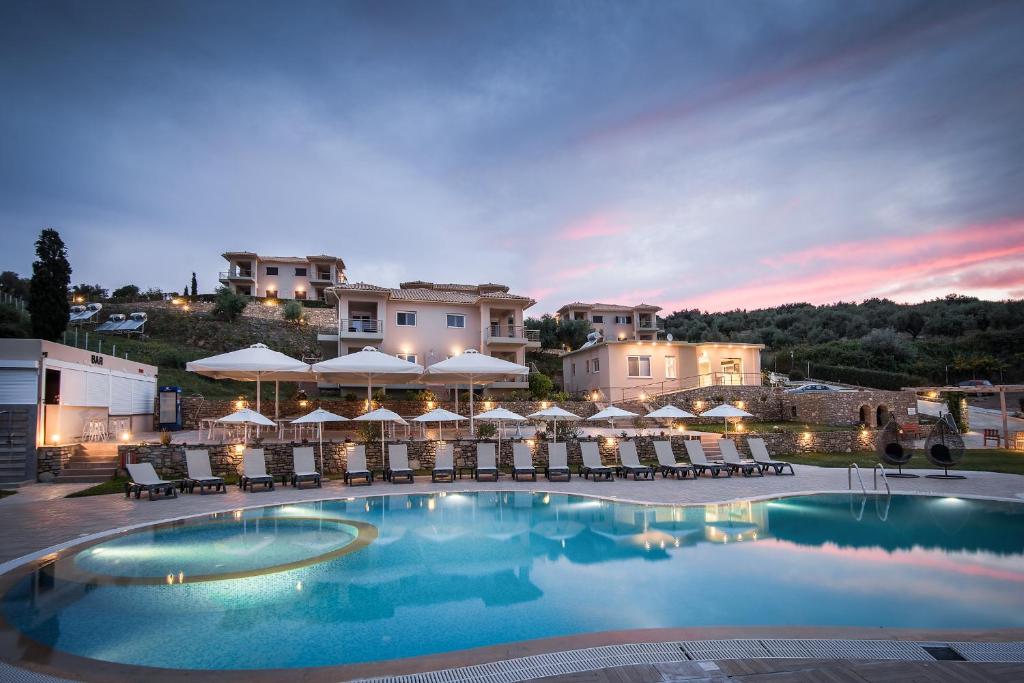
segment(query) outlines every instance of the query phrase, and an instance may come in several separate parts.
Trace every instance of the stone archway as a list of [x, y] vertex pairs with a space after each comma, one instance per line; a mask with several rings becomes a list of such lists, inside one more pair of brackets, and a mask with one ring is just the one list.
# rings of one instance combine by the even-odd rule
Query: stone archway
[[859, 407], [859, 423], [868, 427], [872, 426], [872, 411], [870, 405], [864, 404]]
[[876, 425], [879, 427], [883, 427], [889, 422], [891, 415], [887, 406], [883, 404], [876, 407]]

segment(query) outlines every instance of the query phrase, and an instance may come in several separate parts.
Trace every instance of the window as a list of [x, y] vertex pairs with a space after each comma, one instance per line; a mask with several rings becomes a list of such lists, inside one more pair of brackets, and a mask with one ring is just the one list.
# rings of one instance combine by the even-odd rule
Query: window
[[589, 374], [591, 371], [591, 359], [590, 361], [589, 359], [585, 361], [585, 372]]
[[602, 323], [605, 321], [603, 320], [604, 316], [602, 315], [594, 315], [592, 318], [592, 322], [595, 323]]
[[278, 290], [275, 288], [268, 288], [266, 291], [266, 298], [278, 298]]
[[447, 314], [447, 328], [466, 328], [466, 316], [463, 314]]
[[599, 359], [594, 358], [596, 359], [593, 359], [592, 368], [592, 372], [595, 373], [599, 373], [600, 371], [600, 366]]
[[647, 378], [651, 377], [651, 360], [650, 356], [627, 356], [627, 371], [628, 377], [638, 378]]
[[665, 356], [665, 379], [677, 379], [676, 356]]
[[307, 269], [305, 268], [295, 268], [295, 276], [300, 276], [305, 277], [307, 274]]
[[571, 365], [571, 372], [572, 376], [575, 376], [576, 374], [576, 365], [577, 364], [573, 363]]
[[413, 363], [417, 363], [417, 358], [416, 354], [398, 353], [400, 354], [396, 354], [398, 358]]
[[416, 312], [406, 311], [407, 312], [399, 311], [396, 315], [396, 324], [399, 326], [416, 326]]
[[305, 300], [306, 298], [306, 291], [304, 290], [296, 290], [294, 294], [294, 299], [299, 300]]
[[615, 316], [615, 324], [632, 324], [632, 316]]
[[274, 276], [278, 275], [278, 267], [273, 267], [267, 266], [265, 270], [266, 270], [266, 275], [272, 275]]
[[738, 374], [742, 372], [742, 366], [741, 359], [737, 358], [723, 358], [721, 361], [721, 370], [723, 373]]

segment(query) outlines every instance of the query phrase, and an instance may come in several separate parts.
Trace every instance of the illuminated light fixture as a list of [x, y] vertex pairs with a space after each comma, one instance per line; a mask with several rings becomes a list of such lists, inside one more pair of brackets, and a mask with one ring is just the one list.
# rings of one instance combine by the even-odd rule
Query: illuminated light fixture
[[541, 407], [542, 409], [546, 409], [550, 407], [550, 403], [547, 401], [542, 401], [541, 403]]
[[428, 510], [433, 511], [435, 508], [436, 504], [435, 499], [432, 497], [427, 500], [427, 506]]
[[428, 410], [432, 410], [435, 406], [435, 402], [430, 400], [426, 401], [426, 406]]
[[536, 442], [532, 439], [527, 439], [526, 442], [529, 447], [534, 447], [535, 443]]
[[608, 446], [614, 446], [616, 442], [615, 438], [610, 436], [605, 438], [605, 444]]
[[621, 334], [621, 332], [618, 336], [618, 340], [620, 341], [624, 341], [626, 338], [625, 334]]
[[184, 577], [183, 571], [179, 571], [178, 578], [178, 583], [182, 585]]
[[595, 391], [594, 391], [591, 397], [593, 401], [598, 401], [600, 397], [600, 396], [599, 392]]
[[172, 305], [179, 305], [183, 303], [183, 301], [179, 298], [175, 298], [171, 300]]
[[745, 401], [736, 401], [736, 407], [740, 409], [745, 409]]
[[166, 583], [169, 585], [173, 585], [174, 581], [174, 575], [169, 573], [166, 577]]
[[188, 311], [190, 310], [190, 306], [188, 304], [184, 304], [182, 307], [183, 312], [184, 311]]
[[647, 396], [645, 392], [641, 392], [639, 395], [639, 400], [642, 402], [647, 400]]
[[59, 432], [51, 435], [51, 443], [56, 444], [58, 444], [60, 440], [60, 436]]
[[739, 432], [743, 432], [745, 428], [743, 424], [741, 423], [737, 423], [735, 427], [736, 431]]
[[125, 431], [121, 433], [120, 437], [122, 441], [126, 442], [130, 440], [131, 436], [130, 432]]
[[245, 445], [243, 444], [237, 444], [233, 446], [235, 453], [239, 455], [243, 454], [245, 449]]
[[75, 296], [73, 299], [74, 303], [81, 303], [83, 302], [83, 298], [80, 296]]
[[545, 504], [549, 504], [550, 502], [550, 495], [546, 493], [542, 499], [542, 503]]
[[295, 587], [297, 591], [302, 591], [303, 588], [303, 584], [301, 580], [296, 583], [296, 587]]
[[308, 400], [302, 399], [303, 400], [299, 400], [298, 404], [300, 408], [305, 408], [309, 405], [309, 401]]

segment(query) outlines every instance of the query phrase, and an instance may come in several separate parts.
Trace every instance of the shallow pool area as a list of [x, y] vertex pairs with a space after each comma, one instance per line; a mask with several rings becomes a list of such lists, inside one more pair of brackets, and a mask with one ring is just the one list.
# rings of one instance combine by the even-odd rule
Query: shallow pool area
[[329, 666], [416, 656], [533, 639], [626, 629], [714, 626], [850, 626], [943, 629], [1024, 628], [1024, 504], [950, 497], [825, 494], [685, 507], [644, 505], [563, 494], [517, 491], [394, 495], [282, 505], [201, 517], [134, 531], [63, 552], [56, 558], [4, 577], [0, 627], [28, 642], [86, 658], [131, 665], [217, 670]]

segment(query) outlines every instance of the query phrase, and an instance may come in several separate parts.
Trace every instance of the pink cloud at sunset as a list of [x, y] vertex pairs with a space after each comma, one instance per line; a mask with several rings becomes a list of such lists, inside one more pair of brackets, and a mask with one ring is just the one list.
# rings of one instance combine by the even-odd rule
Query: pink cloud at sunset
[[558, 238], [563, 240], [574, 241], [619, 235], [629, 230], [629, 226], [621, 223], [608, 216], [598, 214], [569, 225], [558, 233]]

